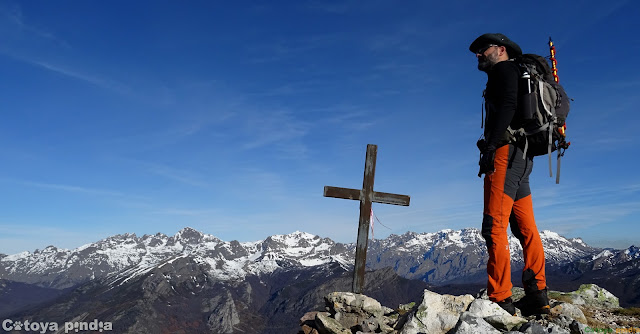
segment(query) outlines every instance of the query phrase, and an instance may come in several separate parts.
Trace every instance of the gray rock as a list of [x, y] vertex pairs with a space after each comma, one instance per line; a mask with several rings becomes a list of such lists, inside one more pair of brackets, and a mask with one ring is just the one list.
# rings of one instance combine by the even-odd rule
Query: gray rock
[[586, 334], [587, 332], [586, 326], [587, 328], [587, 326], [574, 320], [569, 326], [570, 333], [573, 334]]
[[316, 314], [319, 312], [315, 311], [311, 311], [313, 312], [308, 312], [302, 317], [301, 317], [299, 321], [301, 325], [305, 324], [306, 323], [312, 322], [315, 320]]
[[594, 284], [582, 284], [577, 291], [566, 293], [560, 293], [561, 296], [570, 298], [573, 305], [583, 305], [593, 307], [611, 309], [615, 309], [620, 307], [618, 298], [606, 290]]
[[411, 302], [411, 303], [399, 305], [398, 310], [400, 311], [398, 312], [405, 313], [411, 311], [415, 306], [416, 308], [416, 304], [415, 302]]
[[482, 318], [490, 316], [499, 315], [506, 315], [508, 316], [511, 315], [497, 304], [488, 300], [480, 299], [475, 299], [470, 305], [467, 311], [473, 315]]
[[340, 323], [343, 327], [347, 328], [351, 328], [357, 325], [362, 322], [363, 318], [363, 316], [355, 313], [345, 313], [341, 312], [336, 312], [334, 316], [334, 319]]
[[474, 299], [471, 295], [458, 296], [444, 295], [440, 295], [425, 289], [421, 304], [410, 314], [400, 333], [401, 334], [417, 334], [422, 332], [433, 334], [443, 334], [455, 327], [458, 322], [461, 313], [465, 311]]
[[606, 290], [594, 284], [584, 284], [576, 291], [573, 294], [577, 295], [585, 301], [587, 306], [601, 307], [611, 309], [619, 308], [620, 307], [618, 298]]
[[329, 313], [319, 312], [318, 311], [315, 321], [317, 329], [320, 334], [352, 334], [351, 330], [344, 327], [336, 320], [330, 317]]
[[525, 296], [525, 292], [523, 288], [519, 287], [513, 287], [511, 290], [512, 294], [511, 298], [515, 301], [519, 300], [520, 299]]
[[325, 301], [329, 307], [337, 312], [343, 310], [348, 313], [353, 313], [371, 316], [378, 318], [383, 316], [385, 312], [380, 303], [376, 300], [365, 295], [348, 292], [333, 292], [325, 297]]
[[548, 334], [545, 330], [542, 325], [534, 321], [529, 321], [529, 322], [523, 325], [519, 330], [520, 332], [528, 334]]
[[486, 288], [483, 288], [477, 293], [475, 298], [478, 299], [480, 299], [489, 300], [488, 293]]
[[576, 306], [572, 304], [568, 303], [561, 302], [553, 305], [555, 306], [551, 309], [551, 314], [558, 316], [562, 315], [586, 324], [587, 320], [583, 312]]
[[546, 329], [548, 334], [571, 334], [569, 330], [562, 328], [554, 324], [549, 324], [549, 325]]
[[359, 328], [364, 332], [377, 330], [384, 321], [384, 315], [388, 310], [384, 308], [378, 301], [365, 295], [348, 292], [333, 292], [325, 297], [325, 301], [328, 311], [334, 315], [334, 319], [340, 323], [345, 328]]
[[553, 315], [551, 322], [563, 328], [569, 328], [570, 326], [575, 320], [567, 316], [563, 315]]
[[498, 334], [501, 332], [494, 328], [481, 317], [476, 316], [469, 312], [464, 312], [460, 317], [458, 322], [452, 333], [453, 334], [475, 334], [479, 333], [492, 334]]
[[530, 334], [570, 334], [570, 332], [554, 324], [549, 324], [544, 326], [539, 323], [535, 321], [529, 321], [529, 322], [520, 327], [519, 331], [523, 333]]
[[374, 332], [380, 327], [379, 323], [377, 319], [373, 317], [370, 317], [370, 318], [363, 320], [358, 324], [356, 328], [365, 333]]
[[490, 324], [495, 328], [502, 330], [506, 330], [508, 331], [518, 327], [523, 324], [527, 322], [527, 320], [523, 318], [506, 314], [508, 315], [495, 315], [486, 317], [483, 319]]

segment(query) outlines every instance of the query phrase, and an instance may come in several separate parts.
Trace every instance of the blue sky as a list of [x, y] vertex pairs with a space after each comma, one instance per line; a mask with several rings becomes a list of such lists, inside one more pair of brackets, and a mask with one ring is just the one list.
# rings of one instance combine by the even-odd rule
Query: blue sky
[[374, 237], [480, 226], [482, 217], [482, 181], [476, 176], [478, 155], [475, 143], [481, 133], [481, 93], [487, 77], [476, 69], [476, 58], [466, 48], [481, 33], [502, 32], [518, 43], [525, 52], [548, 55], [547, 39], [552, 36], [556, 45], [560, 80], [573, 100], [567, 131], [572, 144], [563, 160], [560, 186], [549, 177], [546, 157], [537, 158], [532, 179], [535, 212], [539, 228], [552, 230], [568, 237], [580, 237], [593, 246], [624, 248], [640, 242], [639, 107], [640, 78], [635, 67], [640, 53], [639, 26], [640, 3], [633, 1], [536, 2], [543, 10], [534, 11], [515, 2], [339, 1], [23, 1], [1, 0], [0, 9], [0, 253], [9, 254], [53, 245], [70, 249], [117, 233], [174, 234], [187, 225], [225, 240], [252, 241], [300, 230], [347, 243], [356, 241], [359, 202], [322, 197], [324, 185], [361, 188], [366, 144], [378, 144], [375, 190], [411, 195], [410, 207], [374, 204], [374, 212], [384, 226], [374, 224]]

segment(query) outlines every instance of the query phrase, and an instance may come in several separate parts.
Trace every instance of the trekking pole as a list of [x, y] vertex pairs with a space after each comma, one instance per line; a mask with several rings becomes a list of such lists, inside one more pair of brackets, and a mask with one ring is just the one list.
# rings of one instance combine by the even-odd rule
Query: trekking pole
[[[559, 84], [559, 78], [557, 74], [557, 61], [555, 57], [556, 51], [551, 37], [549, 37], [550, 58], [552, 65], [552, 72], [555, 82]], [[562, 149], [560, 146], [562, 146], [559, 141], [557, 151], [557, 165], [556, 180], [556, 184], [559, 184], [560, 175], [561, 159], [563, 153], [561, 153]], [[563, 125], [559, 130], [564, 139], [565, 135], [566, 124]], [[550, 167], [551, 169], [551, 155], [549, 158]]]
[[555, 57], [555, 51], [556, 53], [555, 47], [551, 38], [550, 36], [549, 38], [550, 58], [550, 59], [552, 63], [552, 72], [555, 82], [557, 83], [559, 82], [559, 78], [557, 74], [557, 61]]

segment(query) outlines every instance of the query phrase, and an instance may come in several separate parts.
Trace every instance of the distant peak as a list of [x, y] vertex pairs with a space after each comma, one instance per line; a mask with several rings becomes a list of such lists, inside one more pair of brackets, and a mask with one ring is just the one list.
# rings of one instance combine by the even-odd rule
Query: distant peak
[[636, 257], [640, 256], [640, 249], [634, 245], [632, 245], [624, 251], [625, 253], [626, 254], [631, 256]]
[[[37, 249], [33, 252], [35, 253], [54, 252], [58, 251], [58, 248], [52, 245], [50, 245], [41, 250], [39, 249]], [[59, 249], [62, 251], [67, 251], [64, 249]]]
[[296, 231], [288, 235], [290, 236], [299, 237], [307, 239], [312, 239], [317, 237], [317, 236], [306, 232]]
[[25, 258], [30, 256], [31, 254], [31, 253], [27, 251], [23, 251], [23, 252], [18, 253], [5, 256], [4, 258], [3, 256], [3, 260], [10, 261], [15, 261], [21, 258]]
[[198, 234], [202, 235], [202, 233], [197, 230], [190, 227], [185, 227], [179, 231], [178, 232], [177, 234], [184, 234], [188, 233], [193, 234]]
[[197, 242], [198, 241], [199, 241], [203, 238], [204, 234], [190, 227], [185, 227], [176, 233], [175, 238], [178, 239]]
[[277, 240], [278, 239], [314, 239], [319, 237], [317, 236], [306, 232], [296, 231], [291, 233], [282, 235], [273, 235], [272, 238]]
[[564, 237], [563, 237], [557, 233], [549, 230], [544, 230], [540, 232], [541, 236], [545, 236], [551, 238], [563, 238], [564, 240]]
[[133, 238], [133, 239], [137, 238], [137, 237], [135, 233], [125, 233], [123, 234], [117, 234], [106, 238], [106, 240], [111, 240], [109, 239], [116, 240], [120, 240]]

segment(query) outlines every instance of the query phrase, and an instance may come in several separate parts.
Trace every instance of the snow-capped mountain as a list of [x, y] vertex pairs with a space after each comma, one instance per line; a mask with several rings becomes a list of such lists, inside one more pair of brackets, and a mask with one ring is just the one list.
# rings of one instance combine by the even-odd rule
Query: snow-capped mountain
[[[138, 237], [134, 234], [117, 235], [70, 250], [50, 246], [41, 250], [10, 255], [0, 258], [0, 278], [52, 288], [66, 288], [97, 278], [112, 277], [114, 282], [127, 277], [140, 275], [177, 258], [187, 257], [198, 263], [206, 266], [213, 277], [220, 281], [241, 280], [248, 275], [264, 275], [282, 269], [309, 267], [335, 262], [348, 269], [353, 267], [355, 245], [337, 243], [329, 239], [302, 232], [296, 232], [286, 235], [276, 235], [254, 242], [223, 241], [211, 235], [204, 234], [191, 228], [184, 228], [172, 237], [160, 233]], [[371, 269], [393, 267], [401, 276], [433, 283], [448, 282], [476, 272], [483, 272], [487, 254], [484, 240], [477, 229], [464, 229], [459, 231], [445, 230], [435, 233], [407, 233], [369, 242], [367, 266]], [[542, 231], [541, 235], [548, 260], [554, 263], [566, 263], [588, 255], [596, 255], [600, 250], [589, 247], [578, 239], [567, 239], [549, 231]], [[515, 264], [522, 263], [522, 250], [516, 238], [510, 237], [512, 258]]]
[[[421, 234], [410, 232], [400, 236], [393, 235], [386, 239], [369, 242], [368, 266], [375, 269], [387, 267], [393, 267], [400, 276], [412, 279], [419, 279], [427, 282], [439, 284], [471, 279], [475, 276], [482, 277], [486, 275], [486, 264], [488, 257], [485, 240], [478, 229], [470, 228], [459, 230], [444, 230], [434, 233], [425, 233]], [[558, 264], [568, 263], [578, 259], [598, 252], [598, 250], [587, 245], [581, 239], [567, 239], [552, 231], [542, 231], [540, 234], [544, 247], [547, 263]], [[520, 243], [514, 236], [510, 236], [509, 240], [512, 264], [514, 270], [522, 267], [524, 262]]]
[[[188, 328], [189, 333], [233, 333], [237, 332], [274, 333], [288, 332], [281, 324], [296, 324], [300, 311], [318, 307], [323, 295], [335, 289], [349, 290], [356, 245], [337, 243], [329, 239], [302, 232], [272, 236], [256, 242], [225, 241], [187, 227], [171, 237], [161, 234], [138, 236], [131, 234], [117, 235], [70, 250], [50, 246], [44, 249], [0, 257], [0, 316], [10, 316], [16, 319], [50, 319], [61, 323], [79, 317], [111, 321], [118, 326], [118, 332], [158, 332]], [[376, 271], [366, 273], [366, 290], [388, 299], [409, 297], [427, 286], [437, 285], [450, 292], [486, 282], [486, 245], [478, 229], [457, 230], [445, 230], [434, 233], [407, 233], [369, 242], [366, 267]], [[640, 282], [640, 259], [637, 247], [617, 251], [592, 248], [579, 239], [567, 239], [553, 232], [541, 231], [541, 238], [545, 247], [548, 267], [547, 277], [573, 284], [598, 282], [617, 293], [630, 305], [637, 305]], [[513, 271], [522, 265], [522, 250], [516, 238], [510, 237]], [[595, 265], [606, 262], [610, 267]]]
[[589, 266], [589, 270], [597, 270], [601, 269], [615, 266], [615, 265], [637, 259], [640, 259], [640, 249], [635, 246], [630, 246], [629, 248], [622, 250], [609, 249], [605, 249], [589, 258], [582, 259], [582, 263]]
[[0, 259], [0, 278], [47, 287], [66, 288], [93, 279], [116, 275], [140, 275], [177, 258], [188, 257], [209, 267], [213, 277], [220, 280], [237, 280], [251, 274], [257, 275], [270, 273], [279, 268], [286, 268], [292, 266], [311, 266], [331, 262], [348, 263], [349, 246], [338, 244], [329, 239], [324, 239], [307, 233], [297, 232], [287, 235], [273, 235], [262, 241], [241, 243], [236, 241], [227, 242], [210, 235], [204, 234], [191, 228], [184, 228], [171, 238], [161, 233], [139, 237], [134, 234], [117, 235], [71, 250], [61, 249], [51, 246], [31, 253], [27, 252], [6, 256]]

